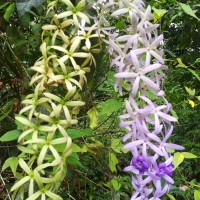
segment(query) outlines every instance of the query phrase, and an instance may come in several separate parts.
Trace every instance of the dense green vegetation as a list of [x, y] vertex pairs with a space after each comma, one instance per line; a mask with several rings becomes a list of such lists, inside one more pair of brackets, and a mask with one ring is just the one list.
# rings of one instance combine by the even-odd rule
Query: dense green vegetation
[[[59, 192], [64, 199], [90, 199], [107, 200], [129, 199], [133, 191], [128, 173], [123, 172], [123, 168], [129, 164], [130, 155], [122, 149], [123, 145], [121, 138], [124, 134], [124, 130], [118, 127], [119, 120], [118, 116], [124, 112], [123, 107], [127, 94], [121, 97], [114, 90], [114, 72], [110, 69], [108, 55], [106, 50], [96, 57], [98, 66], [92, 68], [91, 72], [87, 74], [88, 84], [83, 89], [83, 100], [87, 103], [80, 110], [78, 117], [79, 124], [70, 129], [69, 133], [73, 140], [73, 155], [66, 160], [68, 168]], [[173, 199], [182, 200], [200, 199], [200, 171], [199, 167], [200, 145], [199, 117], [200, 99], [200, 71], [199, 67], [200, 59], [199, 33], [200, 27], [200, 5], [198, 0], [183, 0], [179, 1], [173, 0], [152, 0], [145, 2], [152, 5], [155, 19], [160, 25], [160, 32], [164, 33], [165, 41], [164, 45], [165, 55], [165, 61], [169, 67], [168, 73], [163, 86], [168, 100], [173, 106], [173, 115], [178, 118], [171, 141], [185, 147], [185, 151], [193, 154], [177, 154], [177, 158], [181, 163], [175, 171], [174, 176], [175, 182], [168, 195], [163, 199]], [[29, 86], [29, 82], [33, 73], [30, 68], [40, 56], [39, 48], [41, 41], [42, 26], [48, 23], [54, 14], [52, 10], [46, 17], [47, 3], [37, 0], [34, 4], [23, 9], [19, 7], [19, 3], [0, 1], [0, 106], [0, 148], [1, 152], [0, 159], [1, 180], [0, 185], [0, 199], [8, 199], [8, 191], [12, 186], [15, 180], [12, 171], [16, 171], [15, 159], [9, 160], [3, 165], [6, 160], [19, 154], [16, 146], [19, 134], [14, 117], [22, 107], [21, 102], [34, 88]], [[119, 21], [113, 22], [117, 29], [123, 29], [123, 22]]]

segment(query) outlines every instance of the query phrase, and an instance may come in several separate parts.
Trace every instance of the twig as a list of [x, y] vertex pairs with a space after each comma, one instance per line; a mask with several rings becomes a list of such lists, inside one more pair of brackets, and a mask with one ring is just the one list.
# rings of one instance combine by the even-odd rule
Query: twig
[[[5, 183], [1, 174], [0, 172], [0, 178], [4, 186], [5, 186]], [[9, 191], [5, 188], [6, 191], [8, 196], [9, 200], [12, 200], [10, 196]]]

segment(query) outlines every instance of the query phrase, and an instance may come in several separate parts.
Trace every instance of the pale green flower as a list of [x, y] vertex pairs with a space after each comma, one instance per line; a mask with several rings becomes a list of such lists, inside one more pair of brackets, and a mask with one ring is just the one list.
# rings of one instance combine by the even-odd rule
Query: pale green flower
[[49, 101], [49, 99], [44, 97], [40, 97], [38, 96], [38, 92], [40, 85], [37, 85], [35, 91], [37, 91], [33, 94], [27, 95], [25, 100], [22, 101], [22, 105], [23, 104], [27, 105], [21, 110], [19, 114], [21, 114], [25, 112], [29, 111], [28, 114], [28, 119], [31, 121], [33, 115], [37, 107], [43, 105], [47, 102]]
[[68, 7], [68, 11], [64, 12], [60, 14], [57, 15], [58, 19], [62, 18], [66, 18], [67, 17], [72, 16], [76, 26], [79, 26], [79, 20], [84, 20], [88, 23], [90, 23], [90, 20], [87, 15], [83, 12], [81, 12], [85, 6], [85, 0], [81, 0], [77, 5], [78, 6], [74, 6], [71, 2], [70, 0], [62, 0], [62, 2], [66, 4]]
[[55, 166], [55, 162], [43, 164], [38, 166], [33, 170], [31, 169], [32, 167], [27, 165], [23, 158], [20, 158], [19, 160], [19, 164], [20, 166], [27, 175], [28, 176], [25, 176], [20, 180], [16, 183], [15, 183], [11, 189], [11, 192], [15, 190], [16, 190], [22, 186], [27, 182], [29, 182], [29, 186], [28, 193], [29, 196], [33, 195], [34, 191], [34, 186], [36, 182], [38, 186], [40, 188], [44, 187], [43, 186], [43, 182], [44, 183], [49, 181], [45, 181], [45, 178], [42, 178], [39, 173], [40, 171], [45, 169], [46, 168], [53, 166]]
[[58, 60], [59, 63], [59, 60], [63, 63], [67, 62], [66, 61], [70, 60], [74, 68], [76, 68], [77, 63], [76, 62], [74, 58], [86, 58], [90, 57], [90, 54], [89, 53], [81, 52], [76, 52], [79, 48], [81, 40], [80, 41], [79, 37], [75, 37], [72, 41], [72, 43], [69, 50], [66, 49], [66, 48], [59, 46], [51, 46], [51, 48], [57, 50], [66, 54], [66, 55], [63, 56], [59, 59]]
[[32, 122], [26, 118], [22, 116], [19, 115], [15, 117], [15, 119], [24, 125], [24, 129], [25, 129], [19, 137], [18, 140], [19, 143], [21, 140], [27, 138], [25, 137], [29, 135], [33, 136], [30, 138], [34, 139], [38, 139], [38, 133], [41, 132], [54, 132], [55, 130], [55, 128], [50, 126], [44, 125], [40, 125], [36, 123], [36, 124]]
[[93, 38], [97, 38], [101, 37], [98, 35], [100, 34], [94, 33], [93, 34], [91, 33], [97, 29], [97, 24], [94, 24], [94, 25], [90, 27], [89, 32], [88, 30], [87, 34], [83, 27], [80, 27], [81, 30], [79, 32], [79, 39], [84, 40], [85, 40], [85, 44], [88, 50], [91, 48], [91, 44], [90, 39]]
[[48, 154], [51, 152], [55, 159], [58, 166], [62, 162], [62, 158], [61, 157], [57, 151], [54, 147], [53, 145], [56, 145], [65, 143], [67, 147], [68, 150], [72, 142], [70, 137], [66, 136], [66, 137], [59, 138], [52, 140], [50, 139], [52, 138], [46, 139], [48, 140], [42, 139], [35, 139], [29, 140], [23, 143], [23, 145], [32, 144], [37, 144], [37, 146], [42, 146], [40, 153], [37, 160], [37, 165], [39, 166], [44, 163], [43, 162], [46, 156], [51, 154]]
[[[69, 37], [67, 36], [66, 35], [63, 30], [64, 29], [72, 24], [73, 24], [74, 20], [70, 19], [66, 20], [61, 23], [59, 21], [57, 15], [54, 15], [53, 19], [52, 20], [52, 24], [54, 21], [55, 25], [51, 24], [52, 25], [45, 25], [41, 28], [45, 31], [54, 31], [51, 41], [52, 41], [52, 45], [54, 45], [57, 37], [58, 36], [62, 39], [64, 43], [69, 44]], [[43, 34], [44, 36], [44, 33]]]

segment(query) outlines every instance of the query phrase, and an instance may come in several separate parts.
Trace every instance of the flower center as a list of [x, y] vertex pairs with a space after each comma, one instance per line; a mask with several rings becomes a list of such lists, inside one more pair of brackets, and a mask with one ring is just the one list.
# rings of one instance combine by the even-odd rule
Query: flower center
[[139, 172], [143, 174], [144, 172], [144, 171], [148, 170], [149, 166], [148, 162], [141, 156], [140, 155], [138, 156], [137, 157], [132, 159], [132, 162], [131, 162], [134, 167], [139, 170]]

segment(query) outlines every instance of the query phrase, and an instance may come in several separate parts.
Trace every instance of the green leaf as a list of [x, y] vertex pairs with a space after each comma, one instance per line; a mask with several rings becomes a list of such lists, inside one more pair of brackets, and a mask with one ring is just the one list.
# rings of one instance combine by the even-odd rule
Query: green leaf
[[103, 103], [100, 105], [102, 106], [101, 109], [99, 113], [99, 117], [101, 121], [107, 120], [105, 119], [114, 112], [118, 111], [121, 107], [122, 109], [122, 102], [118, 101], [120, 100], [113, 99], [109, 99], [107, 100]]
[[164, 15], [167, 11], [164, 9], [157, 9], [154, 7], [153, 6], [154, 14], [154, 22], [156, 22], [164, 16]]
[[184, 158], [190, 159], [197, 158], [197, 156], [191, 153], [187, 152], [182, 152], [181, 154], [185, 155], [184, 156]]
[[188, 69], [200, 82], [200, 78], [199, 74], [198, 74], [193, 70], [188, 68]]
[[102, 104], [101, 113], [100, 111], [101, 115], [103, 113], [110, 113], [118, 111], [122, 106], [122, 102], [118, 101], [120, 100], [113, 99], [109, 99], [107, 100], [103, 103]]
[[197, 99], [200, 100], [200, 96], [196, 96]]
[[15, 176], [18, 165], [18, 158], [16, 157], [12, 157], [10, 160], [10, 167], [14, 175]]
[[44, 0], [20, 0], [22, 1], [17, 1], [16, 4], [17, 10], [20, 17], [22, 16], [27, 12], [31, 11], [31, 8], [34, 7], [36, 8], [37, 7], [41, 5], [42, 5], [43, 1]]
[[16, 174], [16, 170], [18, 165], [18, 158], [16, 157], [11, 157], [7, 159], [4, 163], [2, 167], [2, 172], [9, 167], [10, 167], [14, 175]]
[[147, 94], [147, 97], [153, 100], [159, 99], [158, 98], [158, 97], [155, 93], [150, 90], [148, 90], [146, 96]]
[[105, 186], [111, 189], [112, 189], [112, 185], [110, 180], [109, 182], [103, 184], [105, 185]]
[[172, 170], [174, 170], [182, 163], [184, 159], [184, 155], [182, 153], [178, 152], [174, 154], [173, 165], [174, 163], [174, 169]]
[[14, 157], [11, 157], [7, 159], [4, 163], [2, 167], [2, 172], [10, 166], [10, 160]]
[[180, 4], [180, 5], [184, 12], [189, 15], [197, 19], [199, 18], [195, 15], [195, 14], [193, 10], [191, 9], [190, 5], [185, 4], [181, 3]]
[[92, 107], [87, 113], [90, 119], [90, 128], [94, 129], [94, 128], [98, 126], [98, 113], [95, 107]]
[[112, 139], [111, 146], [112, 150], [116, 152], [117, 153], [122, 153], [122, 150], [121, 152], [123, 145], [121, 142], [121, 139]]
[[192, 89], [185, 86], [186, 91], [192, 96], [196, 95], [195, 94], [195, 89], [192, 90]]
[[123, 30], [124, 26], [124, 24], [120, 19], [115, 25], [116, 28], [120, 30]]
[[170, 200], [176, 200], [171, 194], [167, 194], [167, 196], [168, 196]]
[[112, 185], [115, 191], [118, 191], [121, 187], [121, 183], [119, 183], [116, 179], [112, 179], [111, 182]]
[[92, 130], [90, 129], [76, 130], [78, 129], [67, 129], [67, 132], [69, 136], [73, 139], [79, 138], [85, 136], [89, 136], [93, 134]]
[[199, 190], [195, 190], [194, 193], [194, 200], [200, 200], [200, 191]]
[[79, 160], [79, 158], [77, 154], [76, 153], [72, 153], [71, 155], [67, 157], [66, 162], [67, 163], [72, 165], [77, 166], [83, 167]]
[[24, 27], [29, 27], [31, 21], [31, 17], [30, 13], [26, 13], [24, 14], [20, 17], [20, 21]]
[[116, 166], [118, 164], [118, 160], [116, 156], [114, 155], [116, 154], [110, 153], [109, 153], [108, 157], [109, 155], [109, 167], [111, 171], [112, 172], [116, 172], [117, 171]]
[[71, 149], [72, 147], [72, 151], [75, 152], [85, 152], [85, 148], [83, 149], [79, 146], [78, 145], [73, 143]]
[[177, 58], [177, 60], [179, 64], [179, 65], [176, 66], [178, 67], [189, 68], [183, 63], [181, 58]]
[[[0, 115], [0, 121], [1, 121], [9, 115], [9, 113], [13, 112], [12, 111], [12, 108], [8, 109], [7, 111], [3, 112], [4, 113]], [[1, 113], [2, 113], [2, 112], [1, 111]]]
[[16, 130], [18, 129], [7, 132], [2, 136], [0, 138], [1, 143], [2, 142], [6, 142], [10, 141], [17, 140], [20, 135], [22, 132], [21, 130]]
[[4, 4], [0, 5], [0, 9], [1, 9], [8, 5], [9, 4], [11, 3], [9, 2], [5, 2], [7, 3], [2, 3]]
[[178, 121], [179, 118], [176, 112], [172, 109], [170, 111], [173, 117], [175, 117]]
[[4, 19], [8, 22], [13, 13], [15, 9], [15, 3], [10, 4], [8, 7], [7, 7], [4, 15]]

